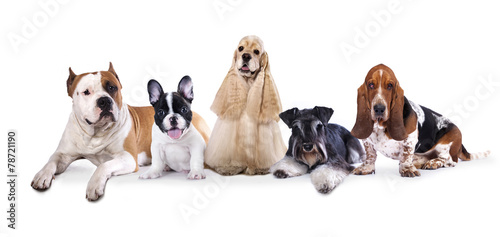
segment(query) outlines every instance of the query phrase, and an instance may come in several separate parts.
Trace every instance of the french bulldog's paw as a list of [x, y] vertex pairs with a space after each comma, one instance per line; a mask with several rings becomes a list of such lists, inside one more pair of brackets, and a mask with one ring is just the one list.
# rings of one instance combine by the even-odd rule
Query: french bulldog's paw
[[154, 172], [147, 170], [149, 171], [147, 171], [139, 176], [139, 179], [154, 179], [159, 177], [163, 174], [160, 172]]
[[44, 190], [48, 189], [51, 185], [53, 179], [54, 180], [55, 178], [54, 173], [43, 169], [37, 173], [31, 183], [32, 188], [36, 189], [37, 190]]
[[206, 177], [206, 176], [203, 170], [191, 170], [188, 174], [187, 178], [191, 180], [196, 180], [205, 179]]

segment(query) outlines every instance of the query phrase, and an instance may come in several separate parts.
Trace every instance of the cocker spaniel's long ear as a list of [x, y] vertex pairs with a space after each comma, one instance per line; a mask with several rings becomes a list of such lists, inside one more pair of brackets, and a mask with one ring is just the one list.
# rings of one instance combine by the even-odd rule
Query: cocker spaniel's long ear
[[352, 130], [351, 129], [351, 134], [355, 137], [359, 139], [365, 139], [370, 136], [373, 130], [373, 125], [374, 123], [372, 119], [371, 120], [370, 108], [367, 96], [367, 88], [364, 82], [358, 89], [357, 102], [357, 115], [356, 122]]
[[404, 90], [400, 86], [398, 81], [394, 87], [394, 91], [392, 97], [390, 108], [390, 112], [389, 119], [387, 122], [387, 128], [390, 136], [395, 140], [400, 141], [406, 139], [408, 136], [406, 129], [404, 125], [403, 113], [404, 103]]
[[246, 105], [247, 91], [242, 83], [239, 79], [237, 74], [236, 63], [237, 51], [235, 50], [231, 67], [216, 95], [211, 107], [211, 109], [218, 117], [223, 119], [236, 118], [240, 116]]
[[262, 101], [259, 119], [262, 122], [267, 122], [271, 120], [279, 121], [279, 114], [282, 110], [282, 106], [279, 94], [273, 78], [271, 74], [269, 60], [267, 52], [263, 52], [260, 60], [261, 70], [259, 73], [264, 73], [264, 82], [262, 94]]

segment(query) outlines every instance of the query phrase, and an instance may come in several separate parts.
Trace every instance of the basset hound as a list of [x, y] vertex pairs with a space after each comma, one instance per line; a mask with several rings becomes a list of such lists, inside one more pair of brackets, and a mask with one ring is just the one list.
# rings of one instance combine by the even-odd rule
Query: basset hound
[[458, 127], [447, 118], [438, 113], [417, 104], [409, 100], [404, 96], [404, 92], [391, 69], [385, 65], [381, 64], [372, 68], [368, 73], [363, 84], [358, 88], [357, 103], [357, 117], [356, 122], [351, 132], [353, 136], [362, 139], [366, 152], [366, 157], [362, 164], [353, 171], [354, 174], [363, 175], [374, 173], [377, 151], [392, 159], [399, 160], [399, 172], [404, 177], [411, 177], [420, 176], [418, 169], [435, 169], [443, 167], [454, 167], [459, 159], [466, 161], [488, 156], [490, 151], [472, 154], [468, 153], [462, 142], [462, 135]]

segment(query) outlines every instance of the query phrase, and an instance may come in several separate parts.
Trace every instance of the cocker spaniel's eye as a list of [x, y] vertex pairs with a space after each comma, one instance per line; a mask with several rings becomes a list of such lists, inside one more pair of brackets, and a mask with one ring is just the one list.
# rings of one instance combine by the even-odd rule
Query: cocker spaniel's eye
[[239, 49], [238, 47], [239, 52], [243, 51], [244, 47], [243, 46], [239, 46]]
[[254, 50], [254, 53], [257, 55], [259, 55], [260, 51], [258, 50]]
[[374, 83], [369, 83], [368, 87], [370, 88], [368, 89], [374, 89]]
[[391, 90], [393, 88], [393, 84], [391, 83], [389, 83], [387, 87], [388, 90]]

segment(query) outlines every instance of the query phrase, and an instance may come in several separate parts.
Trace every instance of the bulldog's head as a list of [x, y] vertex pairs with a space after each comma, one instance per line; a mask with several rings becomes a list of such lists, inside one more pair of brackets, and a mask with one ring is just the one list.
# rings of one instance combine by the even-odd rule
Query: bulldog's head
[[111, 62], [110, 63], [108, 71], [103, 71], [88, 73], [77, 75], [69, 67], [69, 77], [67, 81], [67, 88], [68, 94], [73, 100], [73, 111], [80, 122], [95, 127], [104, 127], [112, 123], [117, 121], [122, 105], [121, 88], [122, 88], [121, 84]]

